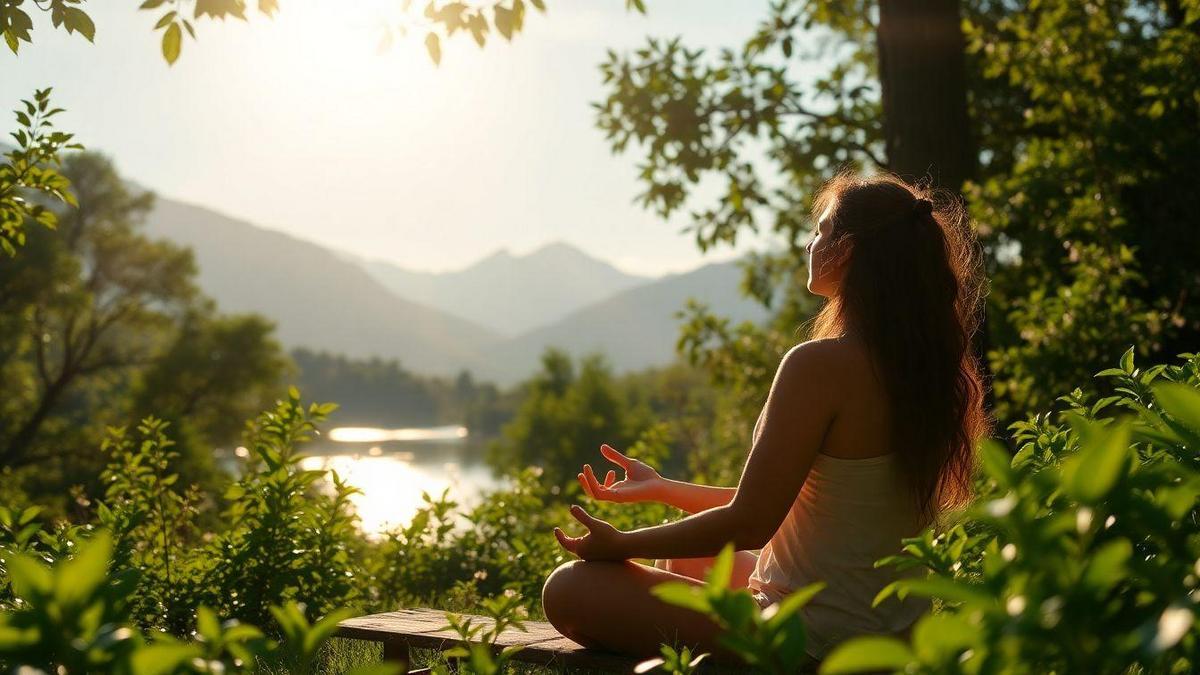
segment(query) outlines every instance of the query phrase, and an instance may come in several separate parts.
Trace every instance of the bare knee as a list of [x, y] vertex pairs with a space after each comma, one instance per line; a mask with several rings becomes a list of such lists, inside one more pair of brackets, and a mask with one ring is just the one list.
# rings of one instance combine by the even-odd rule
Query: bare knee
[[585, 630], [588, 617], [587, 601], [594, 593], [594, 588], [589, 590], [595, 579], [596, 568], [607, 564], [577, 560], [572, 560], [561, 565], [550, 574], [543, 587], [542, 596], [543, 611], [548, 621], [563, 635], [585, 646], [596, 647], [597, 643], [587, 635]]
[[563, 634], [575, 638], [567, 632], [573, 630], [573, 610], [578, 600], [578, 578], [580, 574], [579, 566], [584, 562], [580, 560], [574, 560], [562, 564], [549, 575], [543, 587], [542, 594], [543, 610], [549, 622]]

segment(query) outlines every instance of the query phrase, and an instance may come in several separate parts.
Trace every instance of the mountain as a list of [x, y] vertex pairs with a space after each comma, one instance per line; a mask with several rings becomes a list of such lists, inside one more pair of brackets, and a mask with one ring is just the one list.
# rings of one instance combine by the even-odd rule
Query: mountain
[[484, 348], [502, 337], [477, 324], [396, 295], [360, 268], [320, 246], [202, 208], [160, 197], [146, 220], [146, 235], [166, 239], [193, 249], [199, 269], [198, 285], [226, 312], [257, 312], [276, 322], [278, 338], [289, 348], [303, 346], [359, 357], [381, 356], [399, 359], [403, 366], [426, 374], [453, 374], [464, 368], [475, 368]]
[[718, 315], [731, 318], [735, 323], [745, 320], [765, 321], [769, 313], [758, 304], [741, 296], [738, 290], [742, 272], [734, 261], [706, 265], [688, 272], [662, 277], [575, 311], [552, 324], [497, 343], [489, 347], [486, 361], [481, 366], [479, 376], [504, 384], [511, 383], [529, 376], [538, 366], [540, 354], [548, 346], [557, 346], [576, 356], [599, 350], [605, 354], [616, 373], [671, 363], [674, 358], [681, 320], [674, 317], [690, 297], [705, 303]]
[[[555, 243], [519, 258], [502, 251], [447, 277], [455, 280], [439, 287], [461, 293], [466, 310], [452, 304], [433, 306], [390, 291], [358, 261], [347, 255], [207, 209], [160, 197], [146, 222], [146, 234], [193, 248], [199, 269], [198, 286], [226, 312], [256, 312], [276, 322], [278, 339], [288, 348], [305, 347], [358, 358], [398, 359], [404, 369], [423, 375], [451, 375], [468, 368], [477, 378], [508, 387], [530, 377], [540, 366], [540, 356], [548, 345], [579, 355], [602, 350], [617, 373], [671, 363], [681, 321], [674, 316], [691, 296], [709, 305], [713, 312], [737, 321], [766, 319], [766, 311], [738, 293], [741, 272], [735, 262], [713, 263], [688, 272], [649, 279], [628, 275], [567, 245]], [[489, 303], [497, 309], [490, 314], [497, 325], [508, 311], [517, 317], [508, 327], [533, 325], [539, 316], [560, 315], [552, 321], [514, 335], [493, 330], [461, 316], [482, 314]], [[434, 275], [406, 273], [435, 289], [446, 279], [429, 281]], [[389, 265], [396, 280], [406, 272]], [[540, 315], [529, 306], [551, 306]]]
[[441, 273], [411, 271], [383, 261], [369, 261], [362, 263], [369, 274], [397, 295], [459, 316], [482, 325], [503, 336], [515, 336], [556, 321], [584, 306], [603, 300], [632, 287], [647, 282], [650, 278], [627, 274], [567, 243], [553, 242], [525, 255], [515, 256], [503, 249], [461, 270]]

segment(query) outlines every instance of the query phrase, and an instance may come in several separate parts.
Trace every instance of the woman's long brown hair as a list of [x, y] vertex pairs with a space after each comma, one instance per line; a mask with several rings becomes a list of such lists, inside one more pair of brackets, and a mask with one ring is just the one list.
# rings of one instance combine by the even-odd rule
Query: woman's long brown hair
[[934, 521], [942, 509], [958, 507], [970, 499], [976, 443], [988, 433], [990, 424], [983, 407], [984, 384], [970, 343], [979, 323], [983, 290], [979, 249], [960, 200], [943, 192], [911, 185], [888, 173], [863, 178], [842, 172], [824, 184], [814, 200], [814, 222], [832, 205], [829, 252], [843, 258], [845, 266], [838, 293], [830, 298], [812, 322], [811, 339], [855, 335], [863, 341], [889, 399], [890, 440], [925, 525]]

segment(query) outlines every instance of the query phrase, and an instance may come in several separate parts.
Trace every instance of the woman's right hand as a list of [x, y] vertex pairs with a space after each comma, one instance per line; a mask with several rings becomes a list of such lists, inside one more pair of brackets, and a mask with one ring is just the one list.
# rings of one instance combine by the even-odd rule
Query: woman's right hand
[[597, 479], [590, 464], [585, 464], [582, 473], [577, 474], [579, 481], [585, 493], [594, 499], [614, 502], [627, 503], [658, 500], [664, 481], [655, 469], [642, 462], [625, 455], [604, 443], [601, 447], [601, 454], [607, 459], [621, 468], [625, 473], [625, 477], [617, 482], [615, 470], [609, 470], [603, 483]]

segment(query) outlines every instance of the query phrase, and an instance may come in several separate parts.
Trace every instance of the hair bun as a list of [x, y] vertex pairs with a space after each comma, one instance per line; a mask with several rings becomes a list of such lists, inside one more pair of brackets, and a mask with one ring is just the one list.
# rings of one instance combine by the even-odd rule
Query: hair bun
[[928, 215], [932, 213], [933, 209], [933, 205], [930, 200], [923, 198], [919, 198], [914, 202], [913, 209], [914, 215], [919, 216]]

